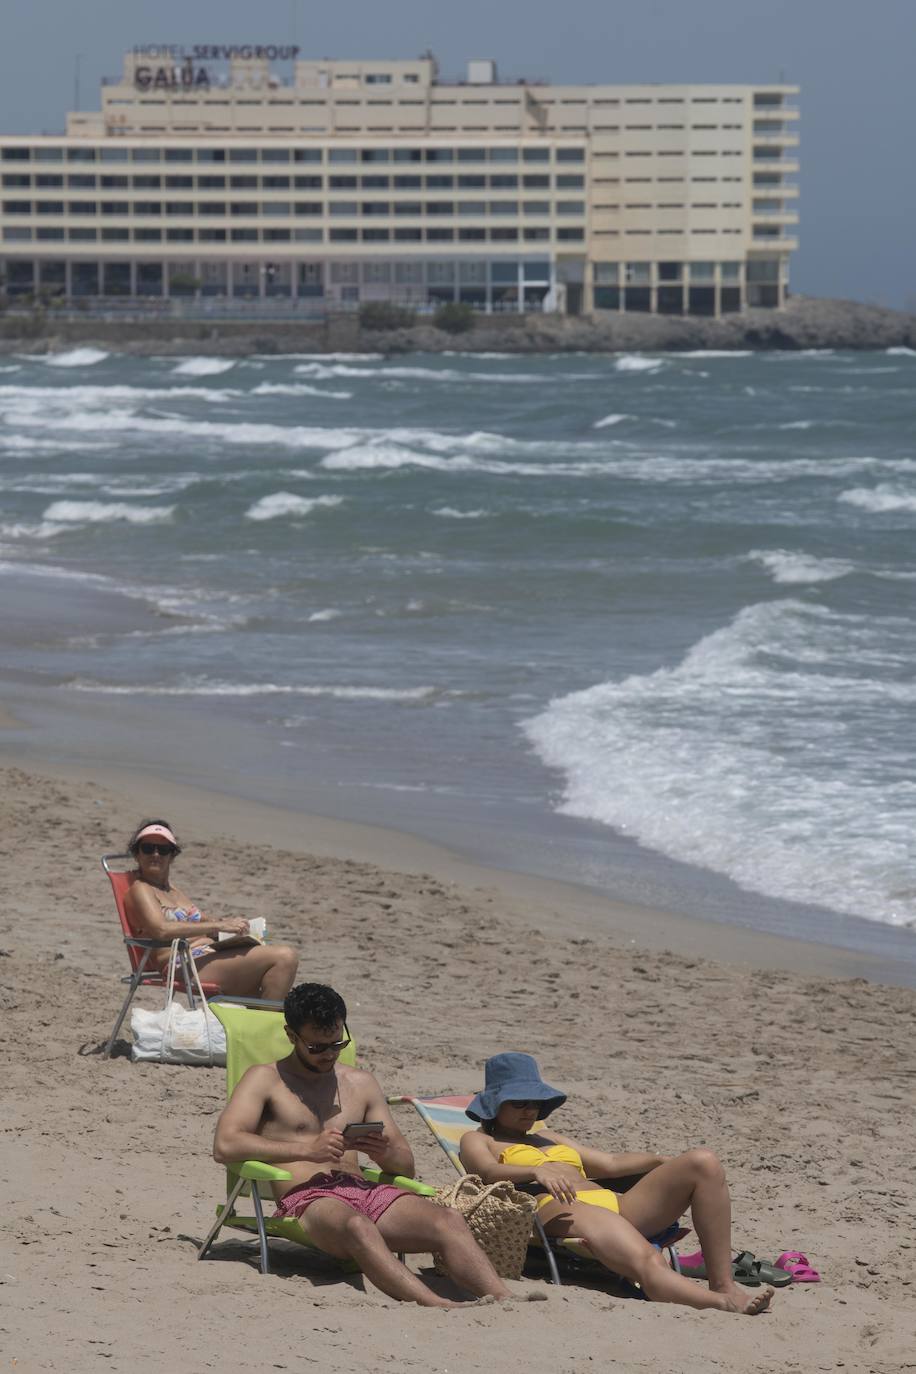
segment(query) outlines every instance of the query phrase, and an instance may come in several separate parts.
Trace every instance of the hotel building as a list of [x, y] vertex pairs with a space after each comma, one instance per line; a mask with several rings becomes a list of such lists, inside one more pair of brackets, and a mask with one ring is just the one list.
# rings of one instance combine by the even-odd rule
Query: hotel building
[[423, 307], [460, 300], [482, 310], [628, 311], [715, 316], [753, 306], [777, 308], [784, 303], [797, 214], [796, 86], [554, 85], [499, 79], [493, 61], [470, 61], [465, 80], [442, 80], [431, 55], [415, 61], [300, 61], [296, 47], [136, 48], [125, 57], [122, 77], [103, 83], [100, 113], [70, 113], [65, 136], [0, 136], [0, 277], [9, 296], [286, 298], [287, 306], [340, 309], [379, 299]]

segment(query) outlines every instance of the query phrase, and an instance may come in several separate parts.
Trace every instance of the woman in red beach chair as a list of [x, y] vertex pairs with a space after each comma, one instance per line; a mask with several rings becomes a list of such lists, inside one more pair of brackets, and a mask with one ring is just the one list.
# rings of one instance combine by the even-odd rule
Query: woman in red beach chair
[[[137, 937], [170, 941], [180, 938], [188, 940], [191, 954], [202, 979], [227, 995], [281, 1001], [296, 980], [298, 953], [288, 945], [265, 944], [249, 934], [249, 921], [236, 917], [210, 920], [171, 880], [171, 864], [181, 851], [174, 832], [166, 820], [145, 820], [136, 829], [127, 845], [137, 864], [137, 874], [125, 897], [125, 913]], [[169, 948], [155, 952], [161, 969], [168, 963]]]

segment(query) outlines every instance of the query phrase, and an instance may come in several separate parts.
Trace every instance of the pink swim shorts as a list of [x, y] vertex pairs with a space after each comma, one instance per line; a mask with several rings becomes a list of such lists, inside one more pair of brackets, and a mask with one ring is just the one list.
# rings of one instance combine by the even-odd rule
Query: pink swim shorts
[[377, 1222], [390, 1205], [401, 1197], [409, 1195], [407, 1191], [392, 1185], [370, 1182], [361, 1177], [335, 1170], [314, 1175], [306, 1182], [290, 1190], [278, 1203], [275, 1218], [300, 1218], [312, 1203], [323, 1198], [335, 1198], [354, 1210], [368, 1217], [373, 1223]]

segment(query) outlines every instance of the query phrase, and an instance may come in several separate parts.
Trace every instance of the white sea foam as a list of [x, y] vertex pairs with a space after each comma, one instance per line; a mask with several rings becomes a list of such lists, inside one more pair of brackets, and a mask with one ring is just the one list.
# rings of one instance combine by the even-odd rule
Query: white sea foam
[[728, 359], [743, 358], [754, 356], [752, 350], [717, 350], [713, 349], [707, 350], [701, 349], [681, 352], [677, 356], [683, 358], [707, 359], [712, 358], [724, 358]]
[[522, 727], [544, 761], [564, 774], [563, 812], [605, 823], [668, 855], [727, 874], [747, 888], [797, 902], [809, 902], [899, 925], [916, 919], [910, 847], [916, 820], [916, 793], [909, 776], [885, 767], [880, 741], [892, 752], [916, 701], [916, 684], [900, 677], [911, 657], [911, 623], [886, 617], [842, 615], [791, 599], [746, 607], [729, 624], [698, 642], [678, 665], [600, 685], [555, 700]]
[[265, 496], [253, 504], [246, 512], [246, 518], [255, 521], [266, 521], [281, 517], [303, 518], [319, 508], [329, 508], [339, 506], [344, 498], [340, 496], [324, 495], [312, 498], [306, 498], [287, 492], [281, 491]]
[[173, 368], [174, 375], [189, 376], [204, 376], [219, 375], [229, 371], [235, 366], [237, 360], [203, 356], [188, 358]]
[[269, 360], [273, 361], [279, 358], [298, 359], [316, 361], [324, 363], [339, 362], [372, 362], [384, 360], [384, 355], [380, 353], [364, 352], [332, 352], [328, 353], [301, 353], [278, 355], [270, 355]]
[[905, 346], [896, 346], [885, 349], [887, 356], [912, 356], [916, 357], [916, 349]]
[[311, 613], [307, 618], [308, 622], [329, 622], [340, 617], [343, 613], [339, 610], [334, 608], [327, 608]]
[[251, 391], [250, 395], [261, 396], [271, 395], [288, 396], [311, 396], [335, 399], [350, 399], [354, 393], [349, 391], [333, 390], [311, 386], [305, 383], [261, 383]]
[[616, 370], [623, 372], [633, 372], [654, 371], [660, 369], [663, 365], [663, 359], [655, 357], [649, 357], [639, 354], [625, 354], [617, 358], [615, 365]]
[[444, 693], [432, 686], [397, 688], [369, 686], [257, 683], [238, 683], [190, 677], [175, 685], [124, 685], [93, 681], [88, 679], [77, 679], [66, 684], [67, 689], [113, 695], [183, 697], [238, 697], [277, 696], [328, 697], [344, 701], [369, 701], [415, 703], [430, 701]]
[[74, 349], [59, 353], [40, 355], [38, 359], [50, 366], [70, 368], [71, 367], [81, 367], [94, 366], [109, 357], [109, 352], [88, 347]]
[[748, 553], [747, 558], [762, 565], [770, 574], [776, 584], [814, 584], [836, 580], [853, 571], [855, 566], [846, 560], [831, 558], [817, 558], [807, 554], [783, 550], [756, 550]]
[[432, 514], [439, 517], [461, 520], [476, 519], [485, 518], [492, 513], [485, 509], [460, 510], [449, 506], [444, 506], [431, 510]]
[[15, 373], [22, 370], [22, 364], [13, 364], [11, 365], [0, 366], [0, 374], [6, 374]]
[[633, 417], [625, 413], [612, 413], [596, 421], [593, 425], [593, 429], [600, 429], [615, 426], [620, 423]]
[[62, 500], [53, 503], [44, 511], [44, 519], [53, 523], [68, 525], [101, 523], [115, 521], [121, 521], [141, 525], [167, 522], [172, 516], [175, 506], [145, 506], [123, 503], [106, 503], [95, 501]]
[[901, 491], [887, 484], [880, 484], [874, 488], [854, 488], [841, 492], [837, 499], [842, 502], [858, 507], [872, 513], [916, 512], [916, 493]]

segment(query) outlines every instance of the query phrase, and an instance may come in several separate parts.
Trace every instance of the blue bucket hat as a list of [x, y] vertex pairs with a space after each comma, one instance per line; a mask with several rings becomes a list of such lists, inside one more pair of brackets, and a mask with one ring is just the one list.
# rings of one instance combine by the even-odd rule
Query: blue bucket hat
[[466, 1113], [472, 1120], [491, 1121], [495, 1119], [501, 1106], [508, 1101], [536, 1101], [542, 1105], [541, 1116], [546, 1117], [566, 1101], [566, 1096], [543, 1081], [534, 1057], [524, 1053], [506, 1052], [490, 1057], [485, 1064], [485, 1089], [477, 1094], [466, 1109]]

